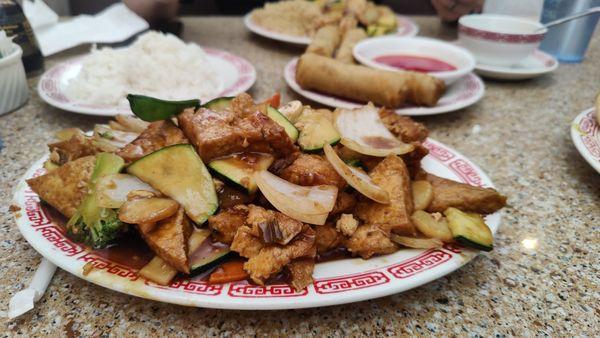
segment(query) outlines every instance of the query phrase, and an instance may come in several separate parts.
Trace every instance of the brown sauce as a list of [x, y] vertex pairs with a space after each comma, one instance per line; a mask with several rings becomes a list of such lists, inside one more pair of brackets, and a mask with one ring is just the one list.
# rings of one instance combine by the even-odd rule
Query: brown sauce
[[247, 204], [251, 202], [255, 197], [245, 193], [240, 190], [227, 185], [224, 185], [217, 190], [217, 195], [219, 203], [219, 207], [222, 209], [230, 208], [236, 205], [243, 204]]
[[97, 255], [124, 266], [134, 269], [140, 269], [150, 262], [155, 255], [153, 251], [149, 248], [142, 238], [138, 235], [136, 231], [130, 231], [129, 233], [122, 237], [113, 245], [107, 248], [94, 250], [93, 252]]
[[328, 262], [338, 260], [349, 258], [351, 257], [351, 255], [349, 251], [345, 248], [338, 247], [327, 252], [320, 254], [318, 254], [315, 260], [316, 263]]

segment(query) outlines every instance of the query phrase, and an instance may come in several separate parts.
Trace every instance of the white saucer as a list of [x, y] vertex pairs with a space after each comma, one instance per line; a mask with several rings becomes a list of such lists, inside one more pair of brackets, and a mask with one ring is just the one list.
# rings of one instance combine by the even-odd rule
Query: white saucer
[[482, 76], [489, 78], [507, 80], [518, 80], [534, 78], [554, 71], [559, 65], [558, 61], [551, 55], [537, 49], [533, 54], [529, 56], [518, 64], [512, 67], [505, 67], [480, 64], [476, 64], [475, 71]]
[[[428, 107], [406, 106], [395, 110], [396, 114], [411, 116], [420, 116], [440, 114], [456, 111], [474, 104], [482, 98], [485, 92], [485, 87], [483, 82], [478, 76], [473, 73], [469, 73], [446, 88], [446, 91], [435, 107]], [[351, 109], [363, 106], [364, 104], [314, 91], [302, 89], [296, 81], [295, 75], [298, 58], [294, 58], [284, 67], [284, 77], [288, 85], [297, 93], [309, 99], [327, 106]]]

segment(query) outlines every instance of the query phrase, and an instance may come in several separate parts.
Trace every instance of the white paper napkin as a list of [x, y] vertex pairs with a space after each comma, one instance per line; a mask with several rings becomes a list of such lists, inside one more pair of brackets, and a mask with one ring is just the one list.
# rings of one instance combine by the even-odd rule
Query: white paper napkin
[[40, 28], [45, 26], [49, 26], [53, 25], [57, 23], [59, 19], [57, 14], [41, 0], [23, 0], [23, 11], [27, 18], [30, 24], [34, 31]]
[[18, 292], [10, 299], [8, 313], [7, 312], [8, 317], [12, 319], [21, 315], [34, 308], [34, 302], [38, 301], [43, 295], [55, 272], [56, 266], [45, 258], [42, 258], [41, 262], [32, 279], [28, 288]]
[[148, 23], [121, 3], [112, 5], [96, 15], [80, 15], [66, 21], [54, 22], [52, 17], [57, 15], [51, 9], [44, 5], [38, 5], [34, 3], [24, 7], [24, 13], [32, 25], [43, 55], [48, 56], [84, 43], [113, 43], [122, 41], [148, 28]]

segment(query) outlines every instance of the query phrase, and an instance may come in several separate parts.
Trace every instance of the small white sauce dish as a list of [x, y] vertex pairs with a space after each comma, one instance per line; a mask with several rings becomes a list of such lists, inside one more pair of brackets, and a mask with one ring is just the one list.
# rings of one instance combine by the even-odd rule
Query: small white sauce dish
[[22, 48], [16, 44], [12, 43], [12, 48], [9, 53], [0, 58], [0, 115], [10, 112], [22, 106], [28, 100], [29, 91], [24, 68], [21, 58], [22, 54]]
[[421, 37], [398, 37], [390, 36], [386, 37], [371, 38], [361, 41], [354, 47], [353, 52], [354, 58], [360, 63], [373, 68], [396, 71], [402, 70], [401, 69], [376, 61], [376, 58], [391, 55], [412, 56], [429, 58], [447, 63], [455, 68], [454, 70], [442, 71], [434, 71], [426, 73], [444, 81], [446, 85], [450, 84], [472, 72], [476, 63], [475, 59], [469, 51], [456, 45], [439, 40]]
[[530, 20], [504, 15], [481, 14], [465, 15], [459, 19], [459, 44], [473, 53], [478, 63], [496, 66], [510, 67], [525, 59], [537, 49], [547, 31], [540, 23]]

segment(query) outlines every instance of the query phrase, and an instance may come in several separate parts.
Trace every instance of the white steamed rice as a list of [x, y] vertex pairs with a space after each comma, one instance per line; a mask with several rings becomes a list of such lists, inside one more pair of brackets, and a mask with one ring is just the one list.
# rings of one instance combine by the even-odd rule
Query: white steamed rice
[[66, 85], [66, 92], [70, 99], [91, 104], [112, 105], [127, 105], [126, 95], [130, 93], [141, 94], [168, 100], [181, 100], [195, 98], [206, 99], [215, 97], [222, 91], [223, 86], [214, 67], [201, 47], [193, 43], [187, 44], [173, 35], [150, 31], [140, 36], [135, 43], [128, 47], [116, 49], [108, 48], [97, 49], [93, 47], [90, 56], [85, 59], [81, 71]]

